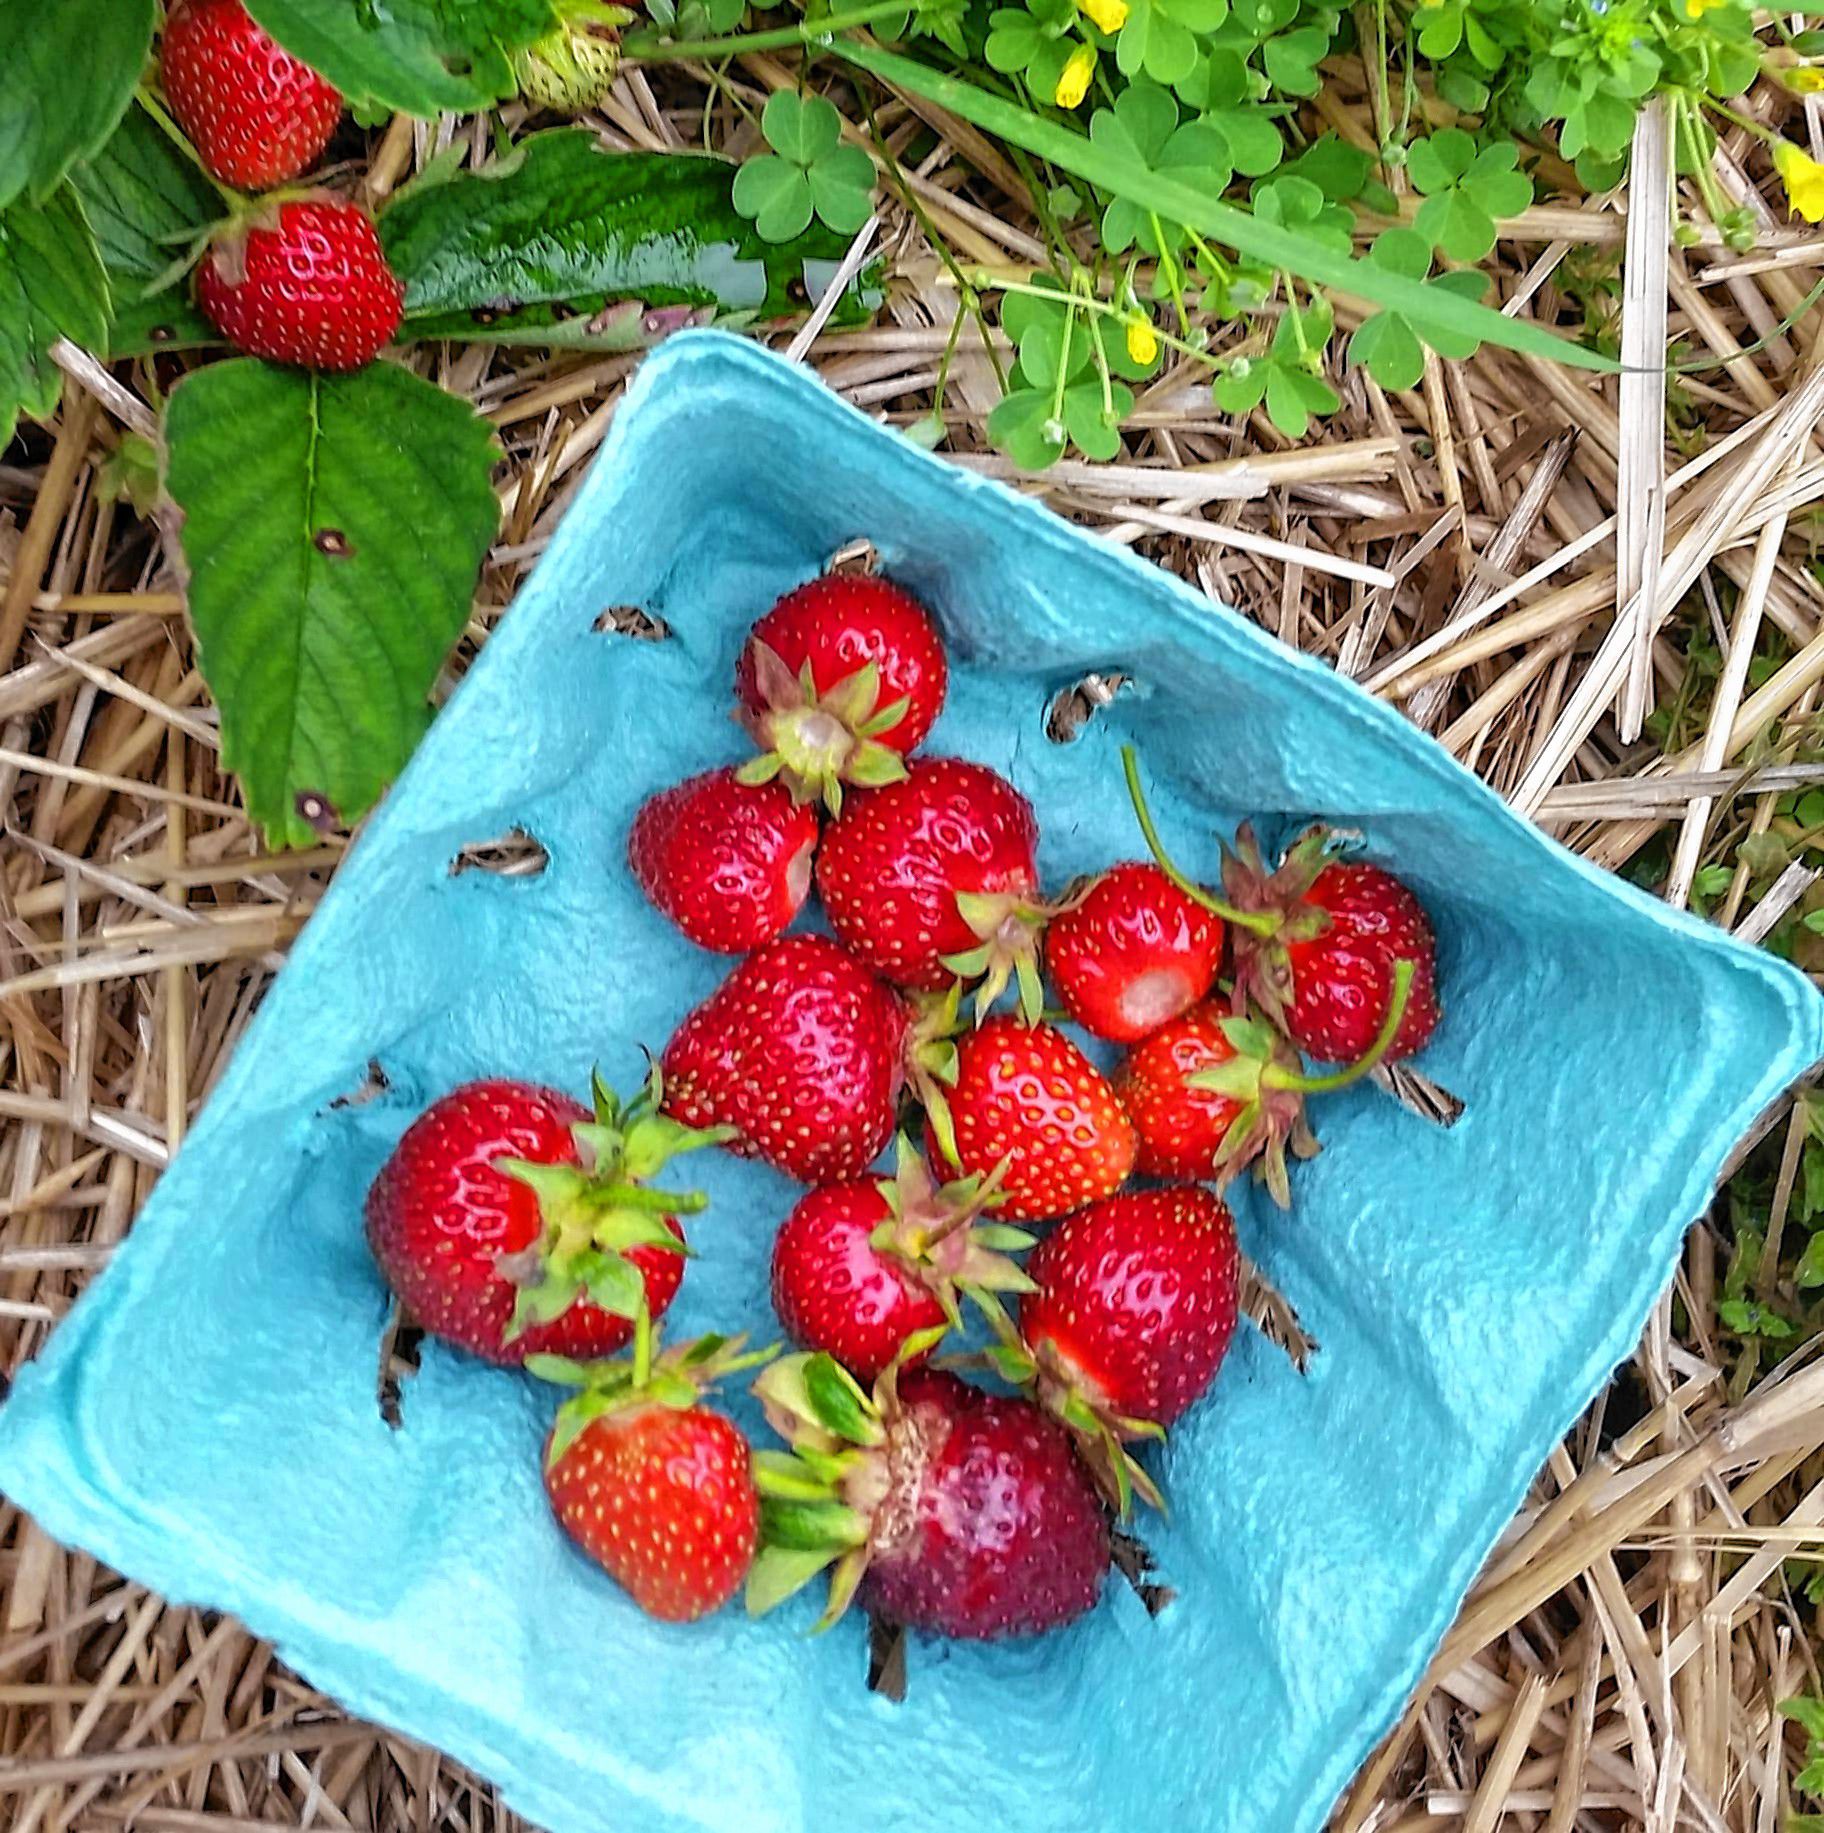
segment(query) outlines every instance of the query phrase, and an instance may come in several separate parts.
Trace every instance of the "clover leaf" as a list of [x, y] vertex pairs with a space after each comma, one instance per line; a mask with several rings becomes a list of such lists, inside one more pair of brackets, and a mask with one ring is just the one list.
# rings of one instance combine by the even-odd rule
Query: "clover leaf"
[[1116, 48], [1116, 64], [1122, 75], [1132, 78], [1143, 72], [1160, 83], [1171, 84], [1189, 76], [1198, 62], [1198, 39], [1221, 25], [1228, 14], [1228, 0], [1129, 0], [1128, 16], [1119, 33]]
[[[1028, 0], [1026, 5], [999, 7], [990, 14], [983, 54], [991, 69], [1010, 75], [1026, 73], [1035, 94], [1050, 95], [1055, 88], [1058, 72], [1069, 47], [1060, 43], [1073, 27], [1078, 12], [1072, 0]], [[1050, 83], [1043, 81], [1044, 72], [1032, 68], [1040, 58], [1056, 62], [1057, 68], [1050, 70]]]
[[[1350, 363], [1364, 368], [1383, 389], [1402, 390], [1415, 386], [1424, 372], [1424, 347], [1428, 345], [1447, 358], [1462, 359], [1474, 353], [1476, 342], [1429, 320], [1417, 325], [1405, 314], [1384, 310], [1367, 318], [1350, 339], [1347, 354]], [[1413, 229], [1391, 228], [1377, 237], [1367, 256], [1376, 265], [1438, 290], [1476, 303], [1487, 287], [1486, 275], [1468, 270], [1449, 271], [1427, 281], [1433, 254], [1425, 237]]]
[[841, 116], [828, 99], [779, 91], [768, 100], [762, 115], [762, 133], [775, 151], [746, 161], [736, 174], [731, 195], [736, 210], [753, 221], [761, 238], [784, 243], [803, 233], [814, 215], [839, 234], [854, 234], [869, 216], [874, 182], [873, 162], [862, 148], [841, 144]]
[[1462, 129], [1448, 128], [1416, 142], [1409, 151], [1407, 169], [1414, 185], [1425, 197], [1413, 221], [1417, 230], [1452, 259], [1462, 262], [1478, 262], [1493, 249], [1496, 238], [1496, 219], [1515, 215], [1533, 200], [1532, 179], [1516, 170], [1520, 150], [1511, 140], [1478, 149], [1472, 137]]
[[1252, 200], [1256, 216], [1295, 231], [1343, 255], [1352, 251], [1353, 217], [1344, 207], [1330, 203], [1319, 186], [1308, 178], [1284, 173], [1253, 186]]
[[1340, 399], [1319, 373], [1323, 352], [1333, 327], [1333, 314], [1328, 302], [1318, 297], [1307, 308], [1290, 307], [1281, 320], [1267, 351], [1261, 355], [1234, 359], [1213, 388], [1214, 399], [1223, 412], [1244, 414], [1263, 404], [1273, 425], [1292, 440], [1304, 437], [1311, 418], [1335, 412]]

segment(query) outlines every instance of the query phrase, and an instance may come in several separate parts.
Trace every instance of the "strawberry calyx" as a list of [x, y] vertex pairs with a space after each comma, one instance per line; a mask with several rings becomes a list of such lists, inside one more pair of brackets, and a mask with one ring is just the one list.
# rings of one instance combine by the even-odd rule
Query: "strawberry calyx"
[[1000, 1185], [1010, 1161], [1005, 1159], [986, 1175], [973, 1175], [940, 1185], [912, 1144], [902, 1135], [898, 1142], [895, 1177], [880, 1187], [892, 1215], [872, 1232], [869, 1245], [903, 1263], [939, 1303], [952, 1329], [963, 1328], [958, 1295], [968, 1296], [993, 1324], [1006, 1321], [996, 1293], [1034, 1291], [1033, 1283], [1008, 1254], [1030, 1248], [1037, 1238], [1021, 1228], [977, 1220], [1001, 1200]]
[[960, 1017], [961, 983], [953, 981], [942, 993], [913, 993], [905, 995], [910, 1013], [902, 1050], [905, 1078], [912, 1100], [923, 1110], [945, 1161], [960, 1170], [960, 1160], [947, 1091], [955, 1086], [960, 1065], [956, 1038], [968, 1027]]
[[1131, 1513], [1135, 1496], [1163, 1514], [1166, 1501], [1156, 1482], [1126, 1447], [1140, 1440], [1165, 1441], [1165, 1429], [1153, 1421], [1121, 1414], [1110, 1402], [1097, 1379], [1049, 1337], [1033, 1346], [1010, 1327], [982, 1353], [984, 1362], [1005, 1381], [1029, 1394], [1036, 1404], [1053, 1414], [1072, 1434], [1080, 1458], [1102, 1495], [1124, 1521]]
[[1223, 848], [1223, 888], [1239, 909], [1249, 912], [1251, 924], [1235, 933], [1236, 1001], [1254, 1004], [1283, 1030], [1294, 995], [1290, 945], [1315, 939], [1330, 927], [1330, 913], [1308, 900], [1307, 895], [1333, 856], [1334, 832], [1319, 824], [1308, 829], [1291, 845], [1277, 869], [1268, 867], [1250, 823], [1242, 823], [1232, 846]]
[[660, 1111], [662, 1081], [655, 1063], [639, 1095], [624, 1103], [596, 1072], [592, 1085], [595, 1118], [571, 1128], [581, 1163], [550, 1165], [507, 1156], [493, 1161], [493, 1168], [528, 1186], [537, 1196], [543, 1231], [527, 1248], [497, 1257], [496, 1270], [519, 1289], [505, 1340], [561, 1316], [583, 1295], [603, 1310], [636, 1322], [647, 1312], [644, 1277], [627, 1255], [643, 1246], [688, 1257], [691, 1251], [669, 1225], [669, 1218], [703, 1211], [709, 1199], [699, 1191], [676, 1192], [653, 1187], [648, 1181], [673, 1157], [732, 1138], [731, 1128], [689, 1128]]
[[772, 1363], [752, 1386], [770, 1425], [790, 1449], [756, 1451], [752, 1467], [761, 1502], [759, 1548], [747, 1580], [746, 1607], [750, 1616], [762, 1616], [829, 1569], [831, 1576], [826, 1606], [815, 1627], [820, 1632], [835, 1623], [849, 1606], [876, 1546], [890, 1545], [906, 1532], [927, 1448], [899, 1406], [898, 1371], [911, 1359], [926, 1354], [947, 1332], [941, 1327], [912, 1335], [870, 1393], [824, 1351], [786, 1356]]
[[737, 778], [749, 786], [777, 779], [785, 783], [797, 804], [820, 799], [833, 816], [841, 811], [844, 784], [873, 788], [903, 779], [908, 772], [902, 755], [878, 740], [905, 717], [909, 703], [904, 697], [880, 706], [881, 683], [879, 666], [871, 661], [820, 694], [808, 658], [796, 675], [772, 647], [756, 636], [750, 646], [754, 683], [764, 710], [755, 712], [743, 706], [735, 715], [761, 748], [761, 754], [739, 768]]
[[1044, 1003], [1038, 956], [1045, 925], [1058, 908], [1015, 893], [956, 892], [956, 910], [979, 941], [976, 947], [940, 957], [942, 965], [964, 982], [973, 983], [974, 1018], [978, 1024], [1011, 984], [1018, 982], [1020, 1013], [1028, 1024], [1038, 1022]]
[[720, 1380], [770, 1361], [778, 1352], [777, 1344], [749, 1351], [746, 1335], [707, 1334], [660, 1351], [657, 1328], [643, 1307], [635, 1320], [634, 1343], [628, 1356], [588, 1363], [553, 1355], [528, 1356], [524, 1367], [537, 1378], [573, 1391], [557, 1412], [546, 1456], [547, 1468], [558, 1463], [586, 1427], [599, 1418], [645, 1406], [661, 1406], [680, 1411], [694, 1407]]

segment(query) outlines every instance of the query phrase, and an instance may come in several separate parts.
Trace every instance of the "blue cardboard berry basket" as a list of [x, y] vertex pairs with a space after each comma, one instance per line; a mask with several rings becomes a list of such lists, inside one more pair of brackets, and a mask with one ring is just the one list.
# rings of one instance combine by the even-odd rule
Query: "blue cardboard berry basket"
[[[647, 361], [551, 550], [348, 861], [129, 1241], [0, 1408], [0, 1486], [48, 1529], [177, 1599], [232, 1610], [350, 1708], [453, 1752], [556, 1833], [911, 1833], [933, 1825], [1090, 1833], [1134, 1822], [1239, 1833], [1313, 1829], [1400, 1706], [1537, 1465], [1635, 1338], [1729, 1149], [1760, 1108], [1824, 1050], [1824, 1006], [1800, 975], [1592, 869], [1537, 834], [1395, 713], [1154, 569], [868, 423], [802, 371], [722, 334], [686, 334]], [[756, 1626], [735, 1609], [687, 1630], [648, 1623], [553, 1528], [536, 1467], [551, 1397], [531, 1382], [428, 1345], [393, 1431], [375, 1406], [376, 1339], [388, 1306], [361, 1237], [361, 1195], [394, 1140], [429, 1099], [468, 1076], [507, 1072], [581, 1089], [594, 1062], [625, 1083], [728, 965], [690, 948], [641, 900], [621, 861], [628, 820], [644, 795], [742, 750], [727, 713], [735, 652], [749, 619], [859, 536], [939, 614], [955, 664], [952, 697], [931, 744], [991, 762], [1035, 800], [1048, 883], [1137, 852], [1117, 757], [1124, 739], [1140, 745], [1163, 826], [1194, 871], [1237, 817], [1340, 820], [1412, 882], [1437, 918], [1447, 1015], [1424, 1066], [1469, 1104], [1454, 1130], [1435, 1129], [1366, 1085], [1328, 1101], [1289, 1216], [1242, 1196], [1243, 1238], [1321, 1345], [1306, 1372], [1246, 1325], [1213, 1393], [1177, 1430], [1162, 1472], [1175, 1512], [1147, 1531], [1175, 1600], [1155, 1621], [1117, 1578], [1094, 1615], [1054, 1637], [988, 1647], [915, 1643], [905, 1706], [866, 1693], [861, 1623], [812, 1639], [809, 1597]], [[691, 1161], [712, 1196], [672, 1326], [768, 1330], [767, 1249], [795, 1191], [766, 1169], [707, 1153]], [[1086, 671], [1116, 669], [1134, 682], [1070, 744], [1047, 739], [1048, 704]], [[521, 827], [549, 851], [536, 876], [451, 870], [463, 850]], [[665, 620], [663, 641], [627, 634], [623, 605]], [[352, 1102], [372, 1059], [388, 1086]]]

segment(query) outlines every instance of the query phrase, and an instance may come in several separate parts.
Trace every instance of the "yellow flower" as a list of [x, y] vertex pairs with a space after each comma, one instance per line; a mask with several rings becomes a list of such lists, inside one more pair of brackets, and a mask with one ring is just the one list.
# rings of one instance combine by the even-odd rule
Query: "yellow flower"
[[1773, 150], [1774, 163], [1787, 191], [1791, 207], [1808, 222], [1815, 223], [1824, 220], [1824, 166], [1790, 142], [1777, 140]]
[[1077, 0], [1080, 9], [1102, 33], [1112, 35], [1120, 31], [1129, 16], [1128, 0]]
[[1054, 94], [1054, 101], [1059, 108], [1074, 109], [1084, 101], [1097, 60], [1095, 49], [1088, 45], [1081, 45], [1072, 52], [1059, 77]]
[[1705, 13], [1730, 3], [1730, 0], [1684, 0], [1683, 10], [1687, 18], [1694, 21], [1701, 19]]
[[1783, 68], [1780, 73], [1786, 87], [1792, 92], [1803, 95], [1824, 92], [1824, 69], [1810, 65], [1796, 65]]
[[1137, 364], [1148, 365], [1157, 357], [1159, 348], [1158, 340], [1153, 326], [1145, 316], [1138, 314], [1128, 319], [1126, 326], [1126, 346], [1129, 357]]

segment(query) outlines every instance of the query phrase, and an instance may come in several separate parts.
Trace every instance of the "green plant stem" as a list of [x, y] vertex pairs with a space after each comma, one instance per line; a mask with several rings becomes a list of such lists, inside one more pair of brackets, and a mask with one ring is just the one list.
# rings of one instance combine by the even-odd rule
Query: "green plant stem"
[[675, 61], [690, 58], [709, 58], [820, 43], [840, 32], [865, 26], [878, 20], [906, 13], [905, 0], [873, 0], [872, 4], [789, 27], [701, 40], [667, 41], [659, 31], [647, 30], [628, 34], [621, 42], [623, 56], [630, 61], [649, 62]]
[[1228, 922], [1262, 935], [1271, 935], [1277, 927], [1277, 921], [1266, 912], [1245, 912], [1216, 897], [1186, 877], [1167, 852], [1155, 826], [1139, 776], [1137, 753], [1133, 745], [1122, 745], [1121, 755], [1129, 796], [1143, 837], [1158, 867], [1175, 887], [1202, 907]]
[[1314, 1077], [1269, 1065], [1261, 1078], [1272, 1086], [1308, 1093], [1332, 1092], [1351, 1085], [1367, 1075], [1379, 1064], [1392, 1044], [1407, 1010], [1415, 968], [1413, 960], [1402, 958], [1394, 963], [1393, 982], [1388, 1007], [1376, 1036], [1367, 1051], [1353, 1063], [1327, 1075]]
[[633, 1369], [633, 1385], [637, 1388], [645, 1388], [651, 1376], [653, 1356], [653, 1330], [650, 1309], [643, 1292], [634, 1320]]
[[[999, 292], [1040, 298], [1061, 304], [1066, 296], [1054, 289], [1023, 282], [1004, 280], [982, 270], [975, 270], [971, 277], [974, 283]], [[1161, 343], [1187, 357], [1215, 369], [1223, 368], [1224, 359], [1213, 357], [1206, 351], [1155, 325], [1155, 334]], [[1127, 315], [1122, 308], [1094, 297], [1077, 295], [1077, 304], [1084, 312], [1124, 320]]]

